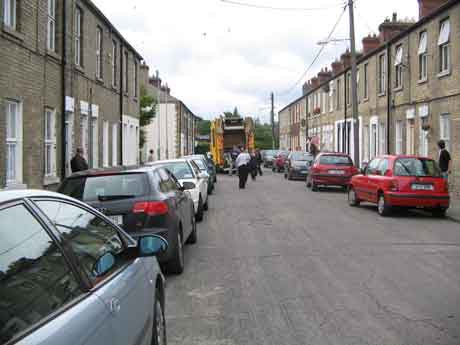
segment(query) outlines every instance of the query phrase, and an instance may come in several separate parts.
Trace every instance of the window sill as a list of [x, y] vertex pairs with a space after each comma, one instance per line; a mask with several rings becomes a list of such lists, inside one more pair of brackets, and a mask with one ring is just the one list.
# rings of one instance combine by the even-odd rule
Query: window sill
[[440, 79], [447, 77], [451, 75], [451, 71], [449, 70], [448, 70], [438, 73], [437, 77]]
[[403, 86], [399, 86], [397, 87], [396, 87], [392, 90], [395, 92], [401, 92], [403, 90]]
[[9, 34], [7, 35], [11, 36], [17, 40], [22, 41], [20, 42], [24, 41], [25, 37], [26, 36], [22, 33], [3, 24], [2, 28], [4, 33]]
[[422, 79], [418, 80], [417, 84], [420, 85], [424, 84], [428, 82], [428, 79], [426, 78], [424, 79]]
[[376, 96], [381, 97], [386, 96], [386, 92], [382, 92], [384, 93], [380, 93]]
[[80, 73], [80, 74], [85, 75], [85, 73], [83, 67], [79, 65], [74, 65], [75, 72], [76, 71]]
[[52, 58], [58, 62], [61, 62], [62, 58], [60, 54], [56, 53], [55, 51], [47, 50], [46, 52], [47, 56], [51, 57]]
[[133, 100], [133, 101], [137, 103], [138, 101], [138, 97], [134, 97]]
[[125, 92], [123, 93], [125, 97], [129, 97], [129, 93]]
[[7, 183], [3, 190], [18, 190], [27, 189], [27, 185], [22, 183], [16, 182], [11, 182]]
[[60, 178], [56, 176], [45, 176], [43, 181], [43, 185], [45, 186], [49, 186], [53, 185], [58, 184], [61, 182]]
[[101, 78], [96, 76], [95, 79], [98, 84], [104, 85], [104, 80]]
[[112, 89], [113, 90], [118, 92], [119, 90], [117, 85], [113, 85], [112, 83], [111, 87]]
[[366, 103], [369, 102], [369, 98], [364, 98], [362, 101], [362, 103]]

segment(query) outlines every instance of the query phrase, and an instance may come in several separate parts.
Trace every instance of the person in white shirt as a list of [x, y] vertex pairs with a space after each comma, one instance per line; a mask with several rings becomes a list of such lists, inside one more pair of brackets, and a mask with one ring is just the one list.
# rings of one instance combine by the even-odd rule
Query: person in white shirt
[[251, 157], [247, 150], [244, 150], [238, 155], [236, 159], [235, 164], [238, 170], [239, 176], [239, 188], [241, 189], [245, 189], [246, 184], [249, 172], [249, 163], [251, 159]]

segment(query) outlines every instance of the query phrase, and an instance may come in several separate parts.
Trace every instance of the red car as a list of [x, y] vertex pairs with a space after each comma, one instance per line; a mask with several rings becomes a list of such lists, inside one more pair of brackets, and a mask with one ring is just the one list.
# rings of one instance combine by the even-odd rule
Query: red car
[[272, 171], [275, 172], [275, 171], [279, 172], [283, 172], [285, 169], [285, 167], [287, 159], [289, 153], [287, 152], [279, 152], [274, 161], [273, 162], [273, 166]]
[[312, 191], [317, 191], [319, 186], [338, 186], [346, 188], [349, 184], [353, 175], [359, 174], [359, 170], [354, 165], [349, 155], [342, 153], [321, 153], [316, 158], [310, 170], [307, 180], [307, 187], [311, 187]]
[[362, 173], [353, 177], [349, 189], [348, 199], [351, 206], [357, 206], [363, 201], [377, 204], [378, 212], [381, 216], [389, 216], [393, 207], [416, 208], [429, 209], [435, 216], [444, 217], [449, 206], [450, 200], [447, 180], [442, 178], [436, 162], [432, 159], [414, 156], [389, 155], [373, 159]]

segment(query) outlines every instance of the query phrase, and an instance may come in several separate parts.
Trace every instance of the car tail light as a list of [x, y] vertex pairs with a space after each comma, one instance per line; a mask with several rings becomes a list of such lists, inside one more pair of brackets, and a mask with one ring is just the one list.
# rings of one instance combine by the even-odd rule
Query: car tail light
[[146, 214], [150, 216], [164, 215], [168, 213], [169, 209], [169, 207], [167, 203], [163, 201], [152, 201], [148, 202], [137, 202], [133, 207], [133, 208], [132, 212], [136, 214], [138, 213], [142, 213]]
[[393, 180], [390, 182], [390, 186], [389, 186], [391, 191], [399, 191], [399, 184], [397, 180]]

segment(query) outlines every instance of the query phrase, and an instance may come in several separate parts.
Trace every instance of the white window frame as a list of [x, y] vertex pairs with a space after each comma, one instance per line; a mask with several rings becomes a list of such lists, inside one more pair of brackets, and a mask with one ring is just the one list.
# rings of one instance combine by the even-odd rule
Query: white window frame
[[56, 49], [56, 0], [48, 0], [48, 8], [47, 29], [47, 49], [50, 51], [54, 52]]
[[382, 54], [378, 56], [378, 64], [377, 68], [378, 76], [377, 82], [378, 80], [378, 94], [383, 96], [386, 92], [386, 54]]
[[334, 91], [335, 93], [334, 87], [334, 83], [332, 80], [329, 84], [329, 112], [333, 112], [334, 110]]
[[378, 129], [379, 147], [378, 153], [381, 155], [386, 154], [386, 124], [380, 121]]
[[84, 155], [88, 156], [89, 150], [89, 116], [86, 114], [82, 114], [81, 119], [80, 125], [81, 143], [81, 147], [84, 151]]
[[395, 89], [401, 89], [403, 86], [403, 48], [402, 44], [397, 46], [396, 50], [395, 63]]
[[103, 29], [99, 26], [97, 26], [96, 33], [96, 76], [99, 80], [103, 78]]
[[92, 168], [98, 168], [99, 166], [99, 124], [98, 117], [92, 117], [91, 121], [92, 139], [91, 145], [92, 151]]
[[116, 41], [114, 40], [112, 40], [112, 86], [115, 87], [117, 86], [117, 73], [118, 45]]
[[363, 129], [363, 145], [362, 150], [363, 154], [363, 158], [362, 160], [366, 162], [369, 162], [369, 157], [370, 141], [369, 143], [370, 134], [369, 125], [365, 125]]
[[440, 115], [440, 130], [439, 135], [440, 133], [440, 138], [442, 141], [443, 139], [446, 144], [446, 148], [450, 151], [451, 151], [451, 117], [449, 113], [444, 113]]
[[119, 136], [118, 124], [116, 123], [112, 125], [112, 166], [117, 166], [118, 164], [118, 134]]
[[398, 155], [403, 153], [403, 128], [404, 128], [402, 120], [397, 120], [395, 126], [395, 153]]
[[[12, 100], [5, 100], [6, 114], [6, 170], [6, 187], [9, 187], [22, 184], [23, 180], [23, 162], [22, 139], [23, 134], [22, 111], [22, 103]], [[12, 129], [10, 126], [12, 119], [14, 122], [14, 126]], [[14, 157], [9, 154], [14, 151]], [[14, 106], [15, 111], [12, 111]]]
[[45, 111], [45, 116], [44, 147], [44, 169], [44, 177], [56, 177], [57, 173], [56, 168], [56, 144], [57, 140], [56, 135], [56, 111], [48, 107]]
[[427, 70], [428, 58], [427, 60], [428, 54], [427, 56], [428, 50], [428, 35], [427, 31], [423, 31], [420, 33], [419, 42], [419, 47], [418, 51], [419, 63], [419, 82], [426, 81], [428, 77]]
[[133, 92], [134, 98], [137, 98], [138, 96], [138, 63], [135, 59], [134, 64], [134, 70], [133, 87]]
[[124, 90], [125, 94], [128, 94], [129, 90], [129, 54], [126, 50], [124, 53], [124, 71], [125, 81]]
[[17, 30], [17, 4], [16, 0], [4, 0], [3, 3], [3, 19], [4, 25], [13, 30]]
[[450, 35], [451, 27], [450, 22], [450, 18], [445, 19], [441, 22], [438, 42], [439, 50], [439, 73], [442, 75], [450, 72], [451, 68], [451, 56]]
[[428, 133], [430, 133], [426, 130], [423, 130], [422, 126], [423, 124], [422, 119], [420, 119], [419, 124], [419, 155], [424, 157], [428, 157], [429, 152], [428, 141]]
[[336, 93], [336, 110], [340, 110], [341, 106], [341, 80], [339, 79], [337, 79], [336, 84], [337, 82]]
[[75, 45], [74, 49], [75, 49], [74, 53], [75, 65], [80, 66], [82, 66], [82, 11], [80, 7], [76, 7], [75, 12], [75, 21], [74, 25]]
[[414, 155], [415, 153], [415, 122], [414, 118], [410, 118], [405, 121], [407, 121], [406, 130], [406, 154], [410, 155]]
[[363, 100], [368, 100], [369, 96], [368, 79], [368, 63], [365, 63], [364, 66], [364, 74], [363, 79], [364, 84], [363, 91]]

